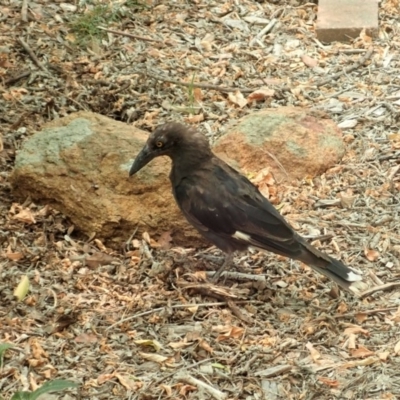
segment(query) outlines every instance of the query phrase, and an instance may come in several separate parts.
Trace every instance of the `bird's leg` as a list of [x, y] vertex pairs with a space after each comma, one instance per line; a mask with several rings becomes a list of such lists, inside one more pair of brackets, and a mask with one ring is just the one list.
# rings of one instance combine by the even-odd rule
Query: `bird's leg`
[[213, 276], [212, 278], [212, 282], [217, 282], [223, 271], [232, 263], [234, 254], [232, 253], [228, 253], [222, 265]]

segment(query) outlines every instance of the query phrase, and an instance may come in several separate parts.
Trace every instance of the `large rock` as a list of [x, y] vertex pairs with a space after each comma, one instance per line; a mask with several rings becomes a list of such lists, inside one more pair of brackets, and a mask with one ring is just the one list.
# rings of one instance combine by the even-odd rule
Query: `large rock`
[[[155, 159], [131, 179], [127, 176], [131, 163], [146, 141], [148, 134], [125, 124], [100, 115], [86, 112], [79, 112], [51, 122], [44, 129], [27, 140], [17, 155], [14, 169], [11, 179], [15, 195], [24, 200], [27, 196], [42, 203], [47, 203], [68, 215], [78, 229], [89, 236], [93, 234], [119, 244], [127, 239], [137, 227], [139, 236], [145, 229], [154, 238], [169, 230], [176, 244], [194, 246], [204, 243], [182, 216], [173, 199], [168, 176], [171, 162], [166, 158]], [[292, 180], [315, 175], [322, 172], [339, 161], [344, 151], [339, 131], [331, 120], [319, 120], [304, 111], [290, 108], [261, 111], [245, 117], [232, 130], [217, 141], [214, 150], [244, 171], [256, 173], [269, 165], [276, 176], [287, 176], [282, 172], [283, 168]]]
[[25, 142], [23, 148], [17, 155], [14, 170], [11, 177], [14, 194], [22, 199], [28, 196], [43, 203], [47, 203], [66, 214], [80, 231], [88, 235], [96, 233], [98, 237], [105, 238], [120, 244], [130, 236], [137, 226], [139, 236], [145, 229], [153, 237], [172, 229], [174, 241], [181, 244], [199, 244], [199, 237], [182, 216], [172, 196], [168, 175], [170, 168], [170, 161], [166, 158], [157, 158], [133, 178], [129, 178], [128, 173], [131, 163], [148, 138], [146, 133], [133, 127], [97, 114], [86, 112], [79, 112], [54, 121], [46, 125], [42, 131], [35, 134]]
[[240, 169], [248, 173], [256, 173], [267, 165], [278, 181], [285, 181], [317, 176], [336, 164], [340, 161], [344, 154], [345, 148], [340, 130], [332, 120], [325, 118], [321, 114], [317, 117], [311, 112], [306, 110], [292, 107], [282, 107], [277, 109], [266, 109], [246, 116], [237, 122], [233, 128], [228, 130], [228, 133], [217, 140], [213, 148], [218, 155], [230, 164], [237, 164]]

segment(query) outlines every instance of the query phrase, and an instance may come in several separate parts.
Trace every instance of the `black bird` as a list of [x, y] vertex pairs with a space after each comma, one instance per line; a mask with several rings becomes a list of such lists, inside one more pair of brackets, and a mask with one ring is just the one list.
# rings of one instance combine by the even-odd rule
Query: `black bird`
[[303, 262], [334, 281], [341, 287], [354, 293], [358, 292], [357, 283], [362, 280], [361, 273], [345, 265], [340, 261], [318, 250], [297, 234], [281, 215], [250, 181], [212, 153], [207, 138], [194, 129], [178, 123], [171, 122], [160, 126], [150, 135], [145, 145], [136, 158], [128, 173], [131, 177], [157, 156], [169, 156], [172, 160], [170, 179], [175, 200], [188, 221], [207, 239], [226, 253], [226, 258], [222, 266], [212, 278], [216, 281], [222, 272], [232, 261], [234, 252], [246, 250], [249, 246], [263, 251], [267, 250]]

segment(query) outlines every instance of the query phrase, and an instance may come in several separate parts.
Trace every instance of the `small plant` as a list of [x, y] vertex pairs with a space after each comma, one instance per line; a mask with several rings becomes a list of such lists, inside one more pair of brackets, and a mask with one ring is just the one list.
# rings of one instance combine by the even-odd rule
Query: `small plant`
[[0, 368], [4, 367], [3, 366], [3, 362], [5, 351], [13, 347], [14, 346], [8, 343], [0, 343]]
[[76, 38], [78, 44], [86, 44], [94, 40], [101, 40], [107, 33], [98, 26], [107, 27], [112, 22], [116, 21], [118, 18], [123, 17], [133, 10], [148, 8], [148, 6], [139, 2], [136, 0], [127, 0], [125, 3], [116, 5], [110, 4], [96, 4], [90, 6], [79, 15], [69, 24]]
[[77, 17], [75, 20], [70, 23], [70, 27], [76, 36], [78, 44], [84, 44], [94, 39], [101, 39], [106, 33], [98, 27], [101, 26], [106, 26], [114, 19], [114, 15], [112, 10], [110, 6], [105, 4], [98, 4]]
[[11, 400], [36, 400], [40, 396], [46, 393], [54, 392], [58, 392], [67, 389], [79, 386], [74, 382], [66, 380], [54, 380], [45, 383], [40, 387], [33, 392], [21, 391], [15, 393], [11, 398]]
[[193, 73], [191, 81], [189, 86], [188, 87], [189, 106], [190, 107], [192, 111], [190, 112], [193, 114], [195, 114], [195, 104], [194, 87], [193, 85], [195, 77], [195, 73]]

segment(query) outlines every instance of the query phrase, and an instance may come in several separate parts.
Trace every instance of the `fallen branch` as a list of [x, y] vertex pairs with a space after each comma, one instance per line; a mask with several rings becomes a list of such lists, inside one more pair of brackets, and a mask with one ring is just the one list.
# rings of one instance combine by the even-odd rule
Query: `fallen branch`
[[45, 72], [49, 73], [48, 72], [48, 71], [40, 62], [32, 50], [29, 46], [22, 38], [18, 38], [18, 40], [19, 42], [28, 54], [37, 67], [38, 67]]
[[315, 86], [319, 87], [324, 85], [334, 80], [335, 80], [343, 75], [353, 71], [364, 65], [371, 57], [373, 53], [373, 47], [370, 47], [366, 53], [359, 60], [353, 64], [345, 68], [341, 71], [321, 80], [320, 81], [315, 83]]
[[202, 381], [187, 374], [183, 373], [179, 373], [175, 376], [177, 380], [182, 381], [194, 386], [198, 387], [198, 388], [203, 390], [213, 397], [214, 398], [218, 400], [223, 400], [227, 398], [227, 394]]
[[191, 87], [205, 89], [215, 90], [223, 92], [234, 92], [239, 91], [242, 93], [251, 93], [257, 89], [227, 87], [209, 84], [205, 84], [193, 82], [186, 82], [180, 81], [157, 75], [152, 74], [145, 72], [146, 75], [152, 78], [169, 83], [170, 83], [187, 87]]
[[30, 0], [23, 0], [21, 10], [21, 20], [24, 22], [28, 22], [27, 12], [28, 10], [28, 1]]
[[[192, 308], [197, 307], [205, 307], [209, 306], [210, 307], [215, 306], [226, 305], [228, 301], [219, 301], [221, 302], [201, 303], [198, 304], [194, 303], [182, 304], [178, 304], [170, 306], [160, 307], [149, 310], [142, 312], [136, 314], [120, 320], [105, 329], [107, 331], [125, 322], [139, 318], [153, 313], [160, 312], [166, 309]], [[238, 304], [262, 304], [263, 302], [255, 300], [240, 300], [235, 302]]]
[[125, 36], [131, 38], [140, 40], [145, 41], [159, 43], [164, 43], [161, 41], [145, 37], [138, 35], [133, 34], [121, 31], [105, 28], [106, 27], [97, 26], [97, 28], [105, 31], [111, 33], [118, 35]]
[[378, 286], [376, 286], [361, 293], [359, 297], [362, 298], [369, 296], [379, 291], [383, 291], [392, 289], [398, 287], [400, 287], [400, 282], [393, 282], [385, 284]]

